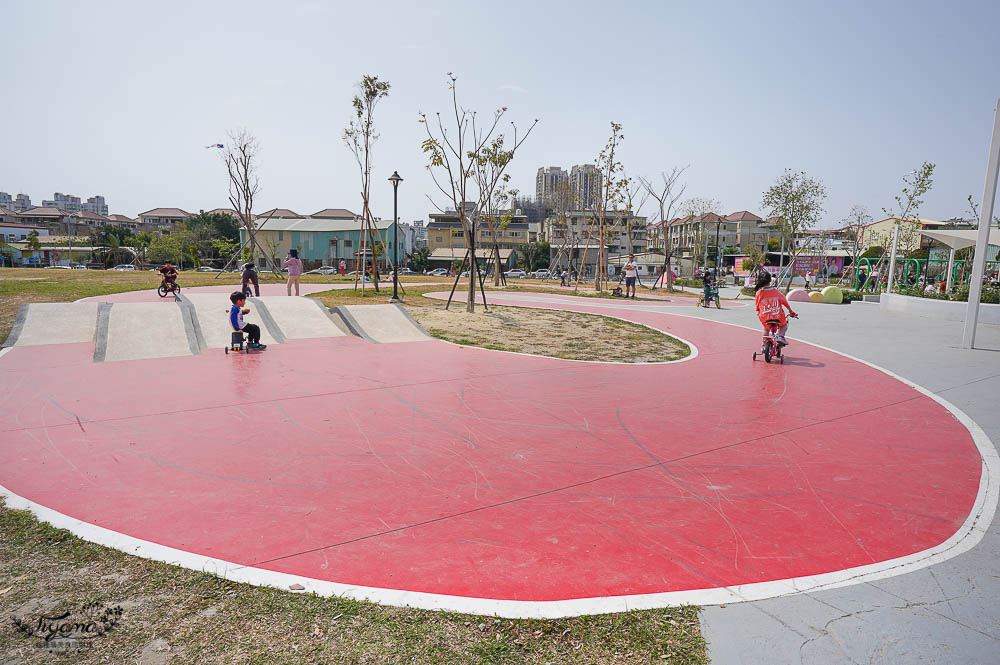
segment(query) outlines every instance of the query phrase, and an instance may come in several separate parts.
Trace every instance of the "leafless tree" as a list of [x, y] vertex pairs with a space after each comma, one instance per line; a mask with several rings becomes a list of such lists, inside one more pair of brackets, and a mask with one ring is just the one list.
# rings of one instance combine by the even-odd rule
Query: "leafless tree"
[[668, 225], [673, 216], [675, 207], [685, 192], [687, 184], [679, 182], [681, 177], [689, 166], [673, 167], [669, 173], [661, 172], [661, 183], [654, 183], [650, 180], [640, 178], [641, 183], [658, 204], [658, 223], [663, 244], [664, 260], [662, 271], [665, 276], [668, 291], [673, 291], [673, 280], [670, 268], [670, 263], [674, 249], [670, 238]]
[[[873, 219], [867, 208], [862, 205], [854, 205], [843, 221], [845, 232], [852, 243], [851, 250], [851, 271], [844, 270], [841, 276], [841, 285], [851, 276], [858, 274], [860, 256], [864, 250], [866, 227], [872, 223]], [[859, 288], [864, 289], [866, 284], [860, 284]]]
[[[625, 215], [624, 222], [629, 254], [634, 253], [633, 229], [636, 227], [635, 218], [640, 217], [650, 195], [649, 191], [642, 185], [641, 178], [624, 176], [623, 181], [623, 195], [625, 203]], [[644, 247], [639, 248], [644, 251]]]
[[[238, 129], [229, 132], [229, 141], [224, 149], [223, 160], [226, 167], [229, 180], [228, 195], [229, 200], [247, 234], [247, 244], [251, 249], [251, 255], [266, 255], [256, 238], [257, 225], [253, 214], [254, 200], [260, 189], [257, 172], [258, 166], [259, 144], [256, 138], [246, 129]], [[275, 276], [280, 276], [275, 265], [269, 260], [269, 267]]]
[[[457, 78], [448, 72], [448, 86], [451, 93], [451, 110], [447, 123], [440, 112], [430, 122], [425, 114], [420, 113], [420, 121], [424, 124], [427, 136], [422, 145], [422, 150], [430, 156], [430, 162], [427, 168], [437, 189], [454, 207], [465, 236], [471, 264], [466, 311], [475, 312], [475, 289], [478, 276], [478, 263], [476, 257], [476, 235], [481, 218], [496, 187], [519, 148], [537, 124], [537, 118], [522, 135], [511, 122], [513, 137], [509, 149], [505, 135], [498, 129], [507, 107], [497, 108], [490, 121], [478, 123], [476, 112], [460, 106], [457, 99]], [[489, 169], [490, 175], [481, 180], [475, 174], [477, 169]]]

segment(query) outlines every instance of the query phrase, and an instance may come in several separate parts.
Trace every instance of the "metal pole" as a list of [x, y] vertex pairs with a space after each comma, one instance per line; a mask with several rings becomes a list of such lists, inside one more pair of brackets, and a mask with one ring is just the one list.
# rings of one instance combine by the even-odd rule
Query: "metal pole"
[[394, 171], [393, 175], [388, 179], [393, 183], [394, 191], [394, 209], [393, 242], [393, 293], [389, 303], [395, 303], [402, 302], [398, 296], [398, 288], [399, 284], [398, 275], [398, 185], [403, 179]]
[[892, 290], [895, 264], [895, 260], [898, 244], [899, 221], [898, 221], [893, 230], [890, 259], [886, 286], [886, 294], [891, 294]]
[[67, 220], [66, 224], [67, 226], [67, 233], [69, 253], [69, 263], [71, 267], [73, 262], [72, 257], [72, 234], [70, 225], [70, 221]]
[[946, 280], [946, 292], [950, 292], [953, 284], [953, 279], [954, 263], [956, 251], [954, 248], [950, 248]]
[[973, 263], [973, 270], [969, 288], [968, 304], [963, 335], [962, 348], [972, 349], [974, 345], [982, 287], [982, 280], [985, 267], [986, 254], [991, 226], [1000, 165], [1000, 99], [998, 99], [995, 111], [995, 117], [991, 141], [984, 191], [980, 216], [976, 248]]

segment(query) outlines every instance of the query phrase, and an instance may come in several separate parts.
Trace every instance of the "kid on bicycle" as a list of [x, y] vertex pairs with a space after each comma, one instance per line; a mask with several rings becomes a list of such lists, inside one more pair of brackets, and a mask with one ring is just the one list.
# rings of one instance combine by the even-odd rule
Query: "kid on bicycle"
[[788, 322], [783, 309], [788, 309], [788, 313], [793, 317], [797, 317], [797, 313], [793, 312], [785, 296], [777, 289], [771, 286], [771, 274], [766, 271], [761, 271], [756, 280], [756, 286], [755, 305], [759, 320], [765, 327], [765, 342], [767, 333], [767, 321], [778, 321], [777, 338], [778, 343], [784, 346], [788, 344], [785, 335], [788, 328]]

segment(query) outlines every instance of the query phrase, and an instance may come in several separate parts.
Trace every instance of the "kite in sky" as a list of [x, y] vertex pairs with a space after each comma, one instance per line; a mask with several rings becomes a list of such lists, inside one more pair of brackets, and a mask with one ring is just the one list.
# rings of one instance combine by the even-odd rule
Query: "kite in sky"
[[214, 148], [223, 149], [224, 145], [220, 143], [221, 144], [213, 144], [205, 146], [205, 149], [210, 149]]

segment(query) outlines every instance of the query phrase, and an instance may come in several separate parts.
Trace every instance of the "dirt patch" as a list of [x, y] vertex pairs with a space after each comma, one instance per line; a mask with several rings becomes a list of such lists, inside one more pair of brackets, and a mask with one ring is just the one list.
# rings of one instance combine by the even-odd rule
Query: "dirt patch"
[[431, 334], [441, 339], [460, 344], [575, 360], [626, 362], [632, 363], [673, 361], [691, 355], [688, 345], [674, 337], [642, 325], [604, 316], [555, 310], [492, 306], [487, 314], [480, 309], [470, 314], [460, 305], [447, 310], [441, 305], [433, 306], [407, 306], [408, 311]]

